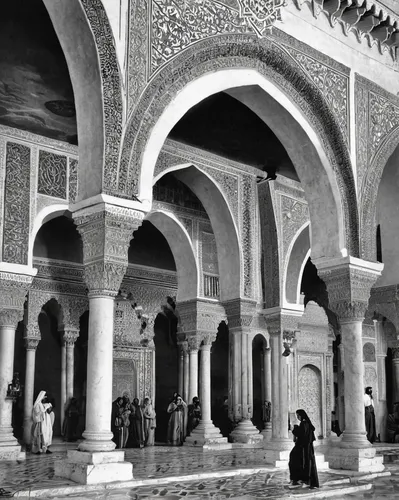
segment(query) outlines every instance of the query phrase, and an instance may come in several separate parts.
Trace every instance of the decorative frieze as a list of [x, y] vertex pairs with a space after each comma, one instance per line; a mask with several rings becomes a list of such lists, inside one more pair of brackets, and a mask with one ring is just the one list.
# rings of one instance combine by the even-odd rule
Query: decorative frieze
[[252, 300], [248, 299], [234, 299], [223, 303], [224, 308], [226, 313], [229, 329], [231, 332], [235, 329], [251, 328], [254, 323], [254, 320], [257, 315], [256, 302]]
[[6, 149], [6, 168], [4, 198], [3, 248], [2, 259], [5, 262], [27, 265], [28, 259], [30, 214], [30, 148], [22, 144], [18, 143], [7, 142]]
[[24, 305], [27, 293], [31, 285], [33, 279], [33, 275], [26, 275], [0, 272], [0, 326], [6, 326], [16, 328], [19, 321], [23, 320], [24, 310]]
[[179, 331], [184, 332], [187, 336], [187, 341], [192, 336], [196, 336], [197, 338], [201, 338], [211, 333], [216, 333], [221, 322], [227, 319], [224, 309], [219, 303], [213, 302], [209, 302], [205, 300], [193, 300], [191, 301], [177, 303], [177, 313], [179, 320]]

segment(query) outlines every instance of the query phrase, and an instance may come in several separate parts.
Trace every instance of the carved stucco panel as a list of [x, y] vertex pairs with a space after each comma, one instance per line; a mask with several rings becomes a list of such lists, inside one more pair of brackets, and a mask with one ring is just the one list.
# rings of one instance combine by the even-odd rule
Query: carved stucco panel
[[320, 369], [317, 369], [314, 365], [308, 364], [300, 369], [298, 380], [299, 392], [299, 407], [305, 410], [312, 422], [315, 428], [315, 435], [318, 436], [323, 434], [322, 420], [321, 412], [322, 406], [322, 398], [321, 375]]

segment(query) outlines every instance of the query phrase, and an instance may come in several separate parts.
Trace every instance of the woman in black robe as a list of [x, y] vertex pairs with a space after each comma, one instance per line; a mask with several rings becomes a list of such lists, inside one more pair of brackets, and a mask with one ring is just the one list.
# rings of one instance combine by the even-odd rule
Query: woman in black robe
[[310, 488], [318, 488], [319, 484], [314, 451], [313, 444], [315, 437], [314, 433], [315, 429], [305, 411], [299, 408], [296, 413], [297, 417], [300, 422], [299, 426], [295, 424], [293, 431], [295, 445], [290, 454], [289, 465], [291, 484], [295, 486], [303, 483], [309, 485]]

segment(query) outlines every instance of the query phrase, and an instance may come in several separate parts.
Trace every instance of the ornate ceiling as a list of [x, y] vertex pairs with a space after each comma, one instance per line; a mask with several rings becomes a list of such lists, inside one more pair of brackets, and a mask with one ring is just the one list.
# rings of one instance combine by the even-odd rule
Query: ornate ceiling
[[42, 0], [15, 0], [3, 4], [0, 19], [0, 123], [56, 139], [76, 144], [77, 140], [76, 120], [72, 87], [64, 55]]

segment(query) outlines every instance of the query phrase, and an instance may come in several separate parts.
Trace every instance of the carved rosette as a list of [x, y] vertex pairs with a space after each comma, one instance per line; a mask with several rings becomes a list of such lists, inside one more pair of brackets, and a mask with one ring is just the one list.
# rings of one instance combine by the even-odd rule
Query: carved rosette
[[63, 340], [65, 343], [66, 347], [74, 347], [76, 341], [79, 336], [79, 330], [75, 329], [65, 329], [64, 332], [63, 336]]
[[130, 209], [103, 203], [98, 205], [83, 209], [75, 213], [73, 217], [83, 241], [83, 255], [86, 283], [89, 289], [89, 297], [102, 296], [116, 296], [128, 265], [128, 248], [134, 232], [141, 224], [145, 213]]
[[229, 327], [229, 331], [233, 331], [236, 329], [251, 329], [251, 327], [257, 324], [257, 319], [256, 302], [251, 300], [234, 299], [236, 300], [227, 301], [223, 304], [226, 312]]
[[332, 311], [336, 313], [341, 323], [356, 321], [363, 321], [369, 302], [371, 288], [380, 274], [380, 271], [363, 266], [350, 264], [349, 262], [329, 267], [328, 264], [320, 266], [317, 263], [319, 277], [326, 283], [329, 299], [329, 306]]
[[27, 293], [33, 281], [33, 276], [29, 275], [22, 275], [4, 272], [0, 272], [0, 326], [16, 328], [19, 321], [23, 320], [24, 309], [24, 305]]

